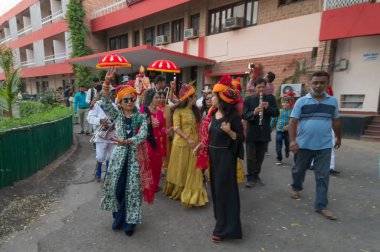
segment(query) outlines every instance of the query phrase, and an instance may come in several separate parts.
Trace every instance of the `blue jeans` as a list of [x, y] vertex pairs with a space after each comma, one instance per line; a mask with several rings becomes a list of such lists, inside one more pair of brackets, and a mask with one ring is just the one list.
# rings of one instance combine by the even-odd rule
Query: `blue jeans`
[[290, 145], [289, 135], [288, 131], [277, 131], [276, 134], [276, 145], [277, 161], [282, 161], [282, 147], [283, 141], [285, 144], [285, 152], [288, 153], [289, 153], [289, 143]]
[[305, 177], [306, 171], [310, 168], [311, 162], [314, 158], [314, 171], [316, 186], [316, 197], [314, 205], [314, 209], [318, 212], [327, 208], [328, 200], [328, 195], [329, 176], [330, 166], [331, 152], [331, 148], [326, 149], [318, 150], [299, 149], [297, 153], [296, 163], [292, 170], [292, 176], [293, 180], [292, 187], [294, 191], [301, 191], [303, 188], [303, 184]]

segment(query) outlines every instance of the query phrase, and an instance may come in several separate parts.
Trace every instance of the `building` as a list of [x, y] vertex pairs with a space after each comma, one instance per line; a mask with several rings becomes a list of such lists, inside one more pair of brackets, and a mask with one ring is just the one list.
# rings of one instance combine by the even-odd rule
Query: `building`
[[297, 75], [297, 83], [308, 83], [311, 71], [324, 70], [331, 72], [334, 92], [340, 103], [342, 113], [378, 114], [379, 110], [379, 66], [380, 18], [379, 1], [367, 0], [229, 0], [113, 0], [106, 2], [99, 0], [83, 0], [83, 6], [86, 12], [85, 22], [89, 28], [87, 44], [92, 48], [94, 54], [79, 58], [68, 59], [70, 54], [69, 31], [66, 23], [63, 19], [69, 0], [24, 0], [0, 18], [0, 43], [7, 44], [15, 50], [17, 63], [23, 68], [21, 74], [27, 85], [26, 91], [32, 93], [39, 92], [48, 86], [54, 88], [73, 81], [73, 71], [68, 62], [94, 67], [100, 57], [112, 51], [125, 56], [134, 66], [130, 69], [122, 69], [125, 73], [136, 72], [140, 64], [147, 65], [155, 59], [162, 58], [173, 59], [181, 68], [180, 78], [185, 81], [197, 80], [198, 92], [202, 85], [215, 83], [222, 74], [229, 74], [242, 77], [243, 85], [247, 82], [248, 63], [253, 63], [262, 66], [264, 72], [273, 71], [276, 75], [275, 85], [278, 88], [286, 77]]

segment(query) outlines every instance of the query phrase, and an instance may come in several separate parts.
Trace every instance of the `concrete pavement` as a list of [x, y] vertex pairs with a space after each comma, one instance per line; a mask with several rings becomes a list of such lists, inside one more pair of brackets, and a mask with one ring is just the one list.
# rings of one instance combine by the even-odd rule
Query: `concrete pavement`
[[354, 251], [371, 252], [380, 251], [380, 193], [379, 168], [380, 144], [353, 140], [344, 139], [341, 149], [336, 152], [337, 169], [343, 173], [330, 179], [329, 207], [339, 219], [335, 221], [330, 221], [313, 212], [313, 207], [315, 184], [312, 172], [308, 172], [301, 200], [289, 199], [290, 192], [292, 156], [283, 166], [275, 166], [275, 145], [272, 141], [269, 148], [270, 156], [266, 157], [263, 167], [262, 178], [266, 185], [250, 189], [240, 186], [241, 218], [243, 229], [243, 239], [239, 241], [229, 241], [214, 245], [210, 240], [214, 224], [211, 197], [208, 206], [201, 208], [185, 208], [177, 201], [173, 201], [158, 193], [154, 205], [143, 205], [143, 224], [137, 226], [135, 233], [132, 237], [128, 237], [122, 232], [115, 232], [111, 230], [112, 218], [111, 213], [99, 210], [99, 201], [103, 184], [93, 181], [95, 164], [94, 151], [88, 142], [89, 137], [80, 135], [78, 147], [75, 156], [57, 168], [66, 169], [74, 172], [64, 192], [54, 205], [39, 216], [38, 220], [27, 229], [13, 234], [10, 240], [0, 247], [0, 251], [187, 251], [290, 251]]

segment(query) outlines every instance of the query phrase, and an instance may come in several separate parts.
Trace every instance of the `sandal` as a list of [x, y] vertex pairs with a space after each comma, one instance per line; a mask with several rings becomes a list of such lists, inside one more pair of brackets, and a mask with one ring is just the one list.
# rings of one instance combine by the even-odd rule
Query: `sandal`
[[320, 214], [324, 217], [329, 220], [337, 220], [337, 217], [332, 214], [332, 212], [326, 209], [322, 210], [317, 212]]
[[300, 193], [297, 191], [293, 191], [290, 197], [290, 198], [298, 200], [301, 198]]
[[212, 236], [212, 242], [217, 243], [218, 243], [222, 242], [222, 238], [218, 236]]

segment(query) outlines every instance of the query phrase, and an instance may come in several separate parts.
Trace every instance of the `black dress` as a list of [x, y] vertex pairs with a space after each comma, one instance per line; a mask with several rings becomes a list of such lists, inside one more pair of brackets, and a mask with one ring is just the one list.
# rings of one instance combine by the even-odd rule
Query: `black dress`
[[243, 159], [244, 152], [243, 147], [243, 139], [244, 141], [243, 128], [239, 116], [233, 116], [231, 123], [231, 128], [237, 135], [236, 141], [234, 140], [220, 128], [224, 118], [216, 119], [214, 115], [210, 124], [209, 132], [210, 136], [209, 152], [210, 164], [211, 189], [214, 211], [214, 216], [216, 220], [216, 224], [213, 233], [214, 236], [218, 236], [224, 239], [242, 239], [242, 234], [240, 218], [240, 202], [237, 181], [237, 158], [239, 157]]

